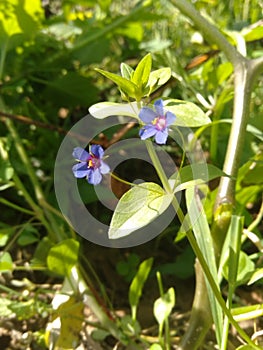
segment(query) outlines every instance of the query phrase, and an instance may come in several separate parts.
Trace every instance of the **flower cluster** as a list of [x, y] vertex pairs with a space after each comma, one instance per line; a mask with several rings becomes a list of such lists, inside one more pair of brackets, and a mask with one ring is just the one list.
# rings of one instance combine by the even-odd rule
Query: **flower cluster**
[[110, 172], [110, 168], [103, 160], [104, 152], [103, 148], [99, 145], [91, 145], [89, 153], [84, 149], [80, 147], [74, 148], [73, 153], [73, 157], [80, 162], [76, 164], [72, 167], [73, 174], [77, 178], [81, 178], [86, 177], [89, 184], [98, 185], [102, 180], [102, 174], [106, 174]]
[[158, 144], [165, 144], [167, 140], [168, 136], [168, 127], [174, 123], [176, 117], [173, 113], [168, 111], [164, 112], [163, 104], [163, 100], [159, 99], [154, 103], [155, 111], [148, 107], [144, 107], [140, 110], [139, 114], [139, 118], [146, 124], [140, 129], [139, 134], [141, 140], [144, 140], [154, 136], [155, 142]]

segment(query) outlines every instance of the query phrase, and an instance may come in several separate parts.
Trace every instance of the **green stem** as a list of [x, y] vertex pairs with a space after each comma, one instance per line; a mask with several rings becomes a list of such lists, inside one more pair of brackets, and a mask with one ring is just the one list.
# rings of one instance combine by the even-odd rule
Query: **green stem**
[[49, 224], [45, 218], [44, 214], [41, 208], [37, 205], [28, 192], [24, 186], [22, 182], [16, 173], [14, 172], [13, 176], [13, 180], [17, 189], [22, 193], [26, 201], [32, 209], [34, 211], [35, 215], [38, 219], [44, 225], [48, 232], [51, 228]]
[[8, 39], [4, 41], [1, 46], [0, 61], [0, 81], [2, 80], [4, 68], [5, 60], [7, 52], [8, 43]]
[[[38, 217], [43, 223], [46, 227], [52, 240], [60, 241], [64, 238], [64, 234], [61, 231], [59, 226], [53, 216], [49, 210], [45, 210], [47, 207], [45, 198], [34, 169], [29, 159], [25, 150], [21, 139], [12, 121], [8, 119], [6, 121], [6, 125], [14, 141], [17, 152], [25, 166], [34, 189], [35, 196], [40, 206], [44, 208], [44, 211], [37, 206], [32, 199], [28, 194], [25, 188], [21, 182], [21, 180], [19, 184], [21, 190], [28, 202], [34, 210], [38, 212]], [[48, 223], [45, 217], [46, 216], [49, 222]]]
[[15, 204], [3, 198], [0, 198], [0, 203], [1, 203], [5, 205], [10, 207], [11, 208], [24, 213], [29, 215], [33, 216], [36, 214], [33, 211], [26, 209]]
[[[223, 169], [230, 177], [222, 177], [218, 191], [215, 206], [215, 217], [212, 229], [212, 234], [216, 257], [218, 259], [230, 222], [235, 199], [235, 179], [237, 176], [245, 135], [249, 111], [249, 106], [253, 84], [257, 75], [263, 70], [263, 57], [253, 60], [249, 60], [242, 56], [226, 39], [219, 30], [202, 16], [188, 0], [170, 0], [183, 14], [190, 18], [196, 27], [201, 30], [206, 40], [212, 44], [216, 44], [224, 53], [228, 59], [234, 66], [234, 104], [233, 121]], [[191, 323], [189, 329], [185, 337], [186, 344], [192, 344], [193, 349], [195, 345], [194, 336], [195, 329], [191, 329]], [[220, 303], [221, 307], [229, 318], [230, 322], [234, 325], [232, 316], [226, 307], [218, 290], [216, 296]], [[196, 294], [206, 293], [206, 285], [203, 283], [196, 287]], [[210, 283], [209, 275], [210, 271], [205, 268], [204, 264], [200, 261], [205, 274]], [[196, 305], [194, 302], [193, 309], [200, 307], [199, 300]], [[245, 334], [245, 338], [253, 348], [251, 341]], [[200, 301], [209, 307], [208, 299], [205, 301]], [[195, 313], [196, 316], [194, 321], [198, 321], [198, 313]], [[191, 237], [188, 236], [190, 243]], [[191, 245], [194, 243], [193, 238]], [[186, 347], [181, 348], [186, 350]]]

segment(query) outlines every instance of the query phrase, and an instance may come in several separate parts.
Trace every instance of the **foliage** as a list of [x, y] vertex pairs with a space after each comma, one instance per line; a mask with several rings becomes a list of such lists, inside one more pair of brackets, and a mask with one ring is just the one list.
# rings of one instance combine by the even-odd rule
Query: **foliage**
[[[86, 314], [87, 308], [95, 315], [94, 338], [102, 342], [110, 333], [117, 343], [141, 349], [170, 349], [176, 344], [187, 350], [201, 347], [207, 330], [211, 325], [210, 307], [215, 329], [217, 346], [222, 350], [230, 346], [242, 349], [260, 348], [260, 337], [256, 331], [252, 337], [236, 322], [249, 319], [256, 321], [262, 316], [262, 302], [244, 306], [236, 297], [239, 290], [262, 287], [262, 187], [263, 136], [262, 121], [262, 42], [261, 1], [251, 0], [242, 5], [240, 1], [191, 1], [156, 1], [77, 1], [3, 0], [0, 5], [0, 192], [0, 245], [2, 249], [0, 253], [0, 319], [12, 321], [14, 316], [20, 323], [38, 319], [37, 325], [28, 341], [27, 347], [74, 349], [82, 340], [80, 331], [90, 323]], [[116, 254], [113, 271], [124, 277], [122, 282], [126, 289], [121, 301], [117, 303], [101, 269], [85, 240], [75, 233], [69, 221], [62, 215], [56, 200], [54, 184], [54, 169], [57, 153], [67, 131], [88, 112], [102, 124], [114, 114], [121, 123], [94, 136], [94, 141], [106, 148], [120, 140], [139, 139], [139, 129], [143, 124], [139, 117], [140, 108], [162, 98], [165, 109], [177, 117], [169, 129], [168, 143], [162, 146], [176, 165], [167, 176], [159, 148], [149, 139], [144, 142], [153, 166], [148, 177], [147, 167], [134, 164], [128, 169], [124, 162], [110, 177], [111, 187], [118, 195], [113, 215], [100, 203], [98, 192], [83, 180], [78, 180], [78, 187], [86, 206], [92, 210], [98, 220], [109, 223], [108, 239], [115, 241], [131, 237], [139, 228], [141, 234], [155, 229], [155, 221], [171, 207], [177, 215], [155, 241], [159, 251], [129, 249]], [[186, 329], [184, 337], [175, 335], [170, 316], [180, 300], [176, 288], [182, 278], [193, 278], [193, 251], [202, 268], [195, 267], [198, 289], [201, 273], [205, 277], [200, 289], [209, 296], [202, 306], [194, 305], [189, 327], [193, 330], [196, 321], [202, 332], [196, 338]], [[235, 102], [238, 68], [235, 59], [245, 56], [247, 66], [254, 58], [254, 75], [247, 78], [255, 86], [248, 85], [246, 99], [243, 145], [231, 146], [231, 126], [243, 116], [234, 117], [243, 101]], [[156, 329], [154, 334], [147, 333], [139, 315], [148, 294], [154, 294], [151, 306]], [[204, 31], [205, 17], [214, 28], [218, 28], [227, 42], [226, 49], [217, 37]], [[235, 185], [222, 198], [218, 178]], [[229, 324], [234, 326], [246, 345], [229, 336]], [[226, 154], [231, 149], [237, 161], [232, 174]], [[121, 317], [116, 310], [128, 304], [132, 310]], [[160, 295], [154, 293], [153, 278], [156, 271]], [[69, 206], [72, 199], [65, 192], [64, 201]], [[70, 167], [62, 182], [73, 176]], [[146, 174], [144, 183], [132, 182]], [[191, 3], [198, 12], [192, 19]], [[76, 136], [73, 146], [78, 147], [80, 141]], [[166, 279], [167, 275], [173, 278], [172, 286]], [[236, 54], [233, 60], [229, 43]], [[199, 26], [194, 18], [201, 19]], [[125, 153], [121, 145], [119, 151]]]

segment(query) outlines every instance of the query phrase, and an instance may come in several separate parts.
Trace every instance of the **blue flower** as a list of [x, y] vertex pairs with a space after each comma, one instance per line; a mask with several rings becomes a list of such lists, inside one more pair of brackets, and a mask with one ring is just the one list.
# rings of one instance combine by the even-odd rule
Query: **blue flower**
[[163, 100], [159, 99], [154, 103], [155, 111], [148, 107], [144, 107], [140, 110], [139, 114], [139, 118], [146, 124], [140, 129], [139, 134], [142, 141], [153, 136], [155, 137], [155, 142], [158, 144], [165, 144], [167, 140], [168, 134], [168, 126], [174, 123], [176, 117], [173, 113], [168, 111], [164, 113], [163, 104]]
[[89, 184], [97, 185], [101, 182], [102, 178], [102, 174], [106, 174], [110, 172], [110, 168], [102, 159], [104, 155], [104, 149], [99, 145], [91, 145], [90, 152], [88, 152], [84, 149], [80, 147], [75, 147], [72, 154], [75, 159], [79, 161], [79, 163], [75, 164], [72, 168], [73, 173], [76, 178], [81, 178], [86, 177]]

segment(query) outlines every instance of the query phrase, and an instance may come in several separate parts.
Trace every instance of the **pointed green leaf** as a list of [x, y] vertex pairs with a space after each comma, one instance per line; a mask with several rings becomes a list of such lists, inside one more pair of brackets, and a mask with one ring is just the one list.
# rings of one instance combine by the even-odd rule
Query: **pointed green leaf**
[[154, 258], [149, 258], [141, 263], [137, 272], [130, 286], [129, 291], [129, 302], [131, 307], [133, 320], [137, 319], [136, 318], [136, 312], [140, 297], [141, 297], [143, 287], [152, 267], [153, 259]]
[[249, 42], [262, 39], [263, 37], [263, 26], [261, 25], [257, 26], [252, 26], [246, 27], [242, 29], [241, 34], [245, 39], [248, 43]]
[[163, 296], [157, 299], [154, 303], [154, 315], [156, 319], [159, 324], [160, 325], [164, 323], [165, 319], [167, 319], [169, 315], [170, 315], [175, 304], [175, 295], [174, 288], [171, 287]]
[[256, 270], [255, 271], [252, 275], [248, 283], [246, 284], [250, 285], [261, 279], [263, 279], [263, 268], [260, 268]]
[[149, 91], [148, 96], [153, 92], [163, 85], [170, 79], [171, 75], [171, 69], [167, 67], [163, 68], [161, 68], [157, 70], [151, 72], [149, 77], [148, 82]]
[[1, 273], [5, 272], [12, 271], [14, 267], [13, 264], [12, 258], [9, 252], [2, 252], [0, 255], [0, 271]]
[[[196, 241], [200, 249], [212, 275], [214, 278], [214, 282], [219, 290], [219, 283], [217, 275], [217, 268], [213, 243], [209, 226], [202, 204], [202, 203], [197, 191], [196, 192], [197, 188], [191, 187], [186, 190], [186, 203], [189, 216]], [[218, 340], [221, 341], [223, 328], [223, 315], [222, 310], [217, 301], [213, 290], [208, 281], [206, 280], [208, 295], [210, 303], [212, 314], [216, 329], [216, 335]]]
[[110, 239], [117, 239], [126, 236], [150, 223], [167, 209], [172, 200], [171, 195], [167, 195], [163, 189], [157, 184], [149, 182], [150, 183], [144, 183], [137, 186], [133, 187], [122, 196], [115, 209], [111, 222], [108, 234]]
[[127, 64], [125, 63], [121, 63], [120, 68], [122, 77], [127, 79], [130, 80], [131, 80], [131, 78], [134, 72], [134, 69]]
[[188, 127], [198, 127], [207, 124], [211, 123], [210, 119], [198, 106], [191, 102], [180, 100], [173, 99], [169, 99], [164, 101], [165, 110], [170, 111], [176, 115], [176, 119], [173, 125]]
[[127, 97], [135, 98], [136, 96], [137, 86], [132, 82], [127, 79], [120, 76], [116, 74], [112, 73], [96, 68], [95, 70], [102, 74], [103, 75], [107, 78], [113, 81], [119, 88]]
[[198, 184], [205, 183], [209, 181], [218, 177], [224, 176], [228, 176], [222, 170], [211, 164], [203, 163], [194, 163], [183, 167], [180, 171], [175, 173], [170, 177], [169, 182], [173, 189], [176, 184], [177, 180], [179, 184], [175, 189], [174, 192], [177, 192], [195, 185]]
[[89, 109], [89, 113], [94, 117], [98, 119], [102, 119], [111, 116], [126, 116], [133, 117], [137, 119], [138, 119], [139, 110], [136, 102], [128, 103], [124, 104], [120, 103], [106, 102], [101, 102], [91, 106]]
[[[151, 54], [147, 54], [138, 64], [135, 70], [131, 80], [138, 88], [141, 93], [147, 85], [151, 69], [152, 63], [152, 61]], [[139, 96], [137, 97], [141, 97], [143, 96]]]

